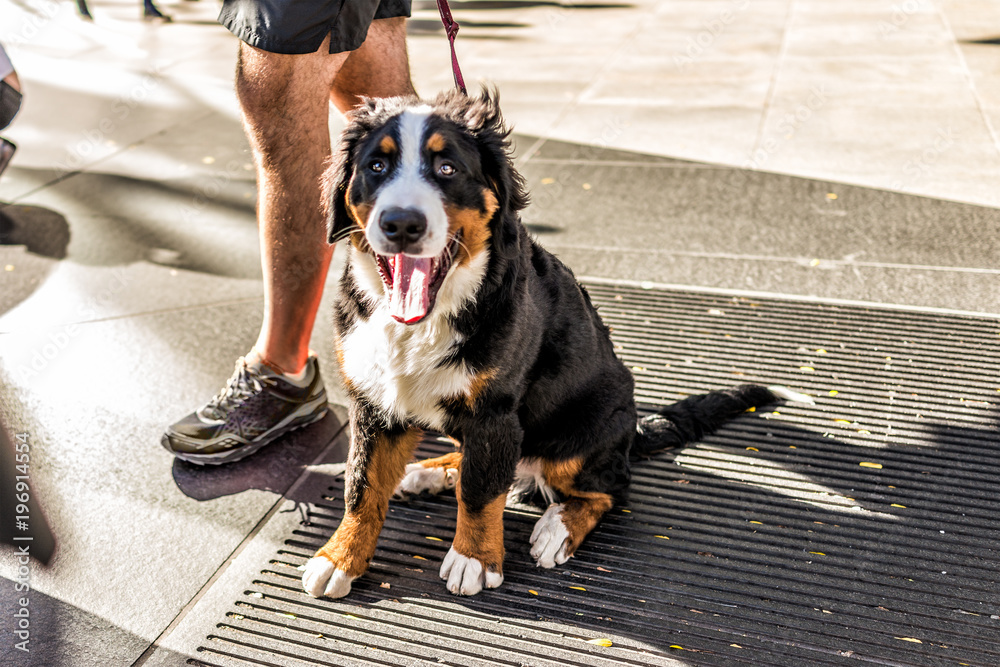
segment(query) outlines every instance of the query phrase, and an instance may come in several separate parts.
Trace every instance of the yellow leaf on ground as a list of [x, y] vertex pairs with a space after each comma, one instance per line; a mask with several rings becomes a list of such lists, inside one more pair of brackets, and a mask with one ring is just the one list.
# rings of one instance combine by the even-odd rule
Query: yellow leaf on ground
[[868, 468], [881, 469], [883, 466], [879, 463], [863, 461], [859, 463], [859, 466]]
[[611, 640], [604, 638], [596, 638], [585, 641], [589, 644], [605, 647], [610, 647], [614, 644]]

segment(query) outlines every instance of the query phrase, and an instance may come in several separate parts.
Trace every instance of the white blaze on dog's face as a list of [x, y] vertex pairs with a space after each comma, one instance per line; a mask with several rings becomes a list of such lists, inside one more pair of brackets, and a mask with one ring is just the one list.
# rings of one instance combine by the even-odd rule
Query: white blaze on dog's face
[[394, 255], [403, 249], [406, 255], [417, 258], [433, 258], [442, 255], [448, 240], [448, 223], [440, 189], [425, 176], [424, 132], [431, 110], [429, 106], [424, 105], [404, 111], [398, 118], [397, 128], [398, 145], [389, 133], [383, 140], [388, 158], [396, 157], [392, 162], [375, 157], [365, 168], [377, 174], [384, 174], [385, 183], [381, 186], [367, 221], [365, 235], [373, 251], [381, 255]]
[[[490, 232], [489, 224], [499, 204], [484, 171], [475, 138], [463, 127], [426, 105], [414, 105], [377, 123], [356, 145], [349, 185], [346, 189], [346, 211], [364, 231], [365, 248], [354, 239], [357, 248], [371, 253], [380, 281], [371, 281], [374, 288], [380, 284], [392, 318], [401, 323], [414, 324], [429, 316], [440, 298], [450, 310], [472, 296], [485, 267]], [[475, 276], [460, 276], [462, 269], [474, 269]]]

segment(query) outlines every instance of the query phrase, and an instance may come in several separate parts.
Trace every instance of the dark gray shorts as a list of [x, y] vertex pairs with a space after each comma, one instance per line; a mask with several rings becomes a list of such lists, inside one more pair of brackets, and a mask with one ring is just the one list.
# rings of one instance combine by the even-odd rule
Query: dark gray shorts
[[371, 22], [377, 19], [411, 16], [411, 0], [224, 0], [219, 17], [219, 22], [248, 45], [270, 52], [286, 54], [304, 54], [316, 52], [326, 36], [330, 35], [330, 54], [355, 50], [364, 42]]

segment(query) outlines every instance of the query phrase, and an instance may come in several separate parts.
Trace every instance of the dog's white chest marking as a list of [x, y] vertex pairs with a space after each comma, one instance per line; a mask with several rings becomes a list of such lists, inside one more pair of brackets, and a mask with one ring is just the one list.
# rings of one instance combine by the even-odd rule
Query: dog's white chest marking
[[447, 326], [437, 326], [438, 318], [408, 327], [400, 324], [391, 318], [386, 307], [380, 305], [369, 320], [360, 322], [342, 338], [344, 373], [348, 380], [386, 413], [401, 421], [413, 419], [433, 428], [442, 428], [444, 413], [440, 406], [441, 399], [464, 395], [470, 391], [474, 377], [462, 364], [445, 363], [446, 358], [462, 340]]
[[445, 415], [440, 401], [470, 395], [476, 375], [464, 364], [447, 361], [464, 339], [449, 326], [449, 316], [459, 310], [475, 293], [485, 271], [487, 253], [483, 252], [466, 266], [453, 268], [442, 284], [434, 311], [423, 321], [409, 326], [398, 323], [390, 316], [381, 281], [370, 257], [356, 259], [354, 266], [358, 285], [369, 297], [373, 310], [369, 320], [360, 320], [349, 330], [341, 334], [342, 370], [347, 380], [387, 414], [400, 421], [413, 420], [428, 428], [443, 429]]

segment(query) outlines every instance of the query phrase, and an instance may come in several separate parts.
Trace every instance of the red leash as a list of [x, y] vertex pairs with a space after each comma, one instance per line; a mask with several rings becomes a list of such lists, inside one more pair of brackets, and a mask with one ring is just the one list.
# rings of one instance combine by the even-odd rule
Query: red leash
[[455, 47], [455, 41], [459, 28], [459, 24], [453, 19], [450, 7], [447, 0], [437, 0], [438, 9], [450, 43], [453, 73], [456, 86], [460, 89], [462, 93], [467, 95], [467, 91], [463, 77], [460, 68]]

